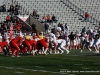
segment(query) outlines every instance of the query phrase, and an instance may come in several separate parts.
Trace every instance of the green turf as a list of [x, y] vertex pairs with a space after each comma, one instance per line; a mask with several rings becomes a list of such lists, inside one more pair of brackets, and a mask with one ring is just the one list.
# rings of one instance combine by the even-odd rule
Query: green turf
[[97, 53], [90, 52], [86, 50], [81, 53], [80, 52], [79, 50], [71, 50], [69, 54], [57, 54], [43, 55], [39, 55], [35, 56], [29, 55], [25, 56], [21, 55], [21, 57], [15, 57], [5, 56], [2, 54], [0, 54], [0, 75], [100, 75], [100, 54], [95, 54]]

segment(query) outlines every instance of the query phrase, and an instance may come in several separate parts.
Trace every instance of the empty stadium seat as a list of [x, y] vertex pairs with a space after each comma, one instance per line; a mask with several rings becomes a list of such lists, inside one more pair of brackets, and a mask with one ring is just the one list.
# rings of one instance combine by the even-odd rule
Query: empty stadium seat
[[[79, 16], [80, 17], [77, 13], [74, 13], [76, 12], [71, 10], [73, 9], [71, 9], [64, 4], [63, 1], [64, 1], [66, 0], [62, 0], [62, 1], [61, 3], [61, 0], [15, 0], [21, 5], [22, 5], [23, 8], [28, 10], [30, 14], [32, 13], [34, 9], [38, 10], [38, 11], [41, 16], [40, 17], [40, 20], [45, 13], [46, 15], [49, 14], [51, 15], [54, 14], [58, 20], [58, 24], [59, 22], [64, 23], [68, 23], [69, 27], [70, 27], [70, 31], [76, 31], [76, 30], [80, 31], [84, 26], [88, 27], [93, 24], [89, 23], [90, 22], [81, 22], [81, 20], [79, 20]], [[94, 2], [95, 6], [94, 4], [95, 8], [94, 8], [97, 12], [97, 10], [95, 9], [99, 4], [96, 6], [97, 3], [99, 0], [95, 0], [98, 1], [96, 2], [92, 0], [70, 0], [71, 2], [84, 10], [86, 10], [87, 12], [87, 9], [84, 7], [88, 7], [88, 11], [89, 12], [90, 10], [90, 13], [93, 9], [90, 7], [94, 5], [93, 4], [92, 2]], [[25, 13], [23, 10], [22, 13]], [[94, 25], [93, 27], [95, 27]], [[88, 3], [90, 4], [87, 4]], [[92, 14], [93, 16], [93, 13]]]

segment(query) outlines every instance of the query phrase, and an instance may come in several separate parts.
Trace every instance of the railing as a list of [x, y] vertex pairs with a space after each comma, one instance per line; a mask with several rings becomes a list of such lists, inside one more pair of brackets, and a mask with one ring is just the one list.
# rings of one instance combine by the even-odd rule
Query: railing
[[[78, 7], [68, 0], [63, 0], [63, 2], [69, 7], [73, 9], [71, 10], [73, 10], [77, 13], [84, 18], [85, 12], [86, 11], [84, 11]], [[99, 21], [90, 15], [89, 18], [89, 22], [93, 23], [94, 24], [99, 25], [100, 23]]]
[[7, 4], [8, 0], [4, 0], [2, 4]]

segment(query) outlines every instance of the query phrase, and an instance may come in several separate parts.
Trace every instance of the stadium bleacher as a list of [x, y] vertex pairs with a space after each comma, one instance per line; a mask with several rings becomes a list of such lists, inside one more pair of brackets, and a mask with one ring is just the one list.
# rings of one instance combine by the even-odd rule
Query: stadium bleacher
[[[50, 15], [54, 14], [56, 17], [58, 21], [59, 24], [59, 22], [63, 24], [67, 23], [70, 29], [70, 33], [71, 31], [75, 32], [77, 29], [77, 31], [81, 31], [81, 30], [85, 25], [87, 29], [89, 27], [93, 29], [95, 28], [95, 25], [91, 25], [94, 23], [87, 22], [83, 22], [80, 20], [79, 19], [81, 16], [71, 9], [62, 2], [65, 0], [60, 1], [62, 0], [33, 0], [35, 1], [31, 0], [17, 0], [15, 1], [23, 7], [21, 8], [25, 8], [28, 12], [29, 10], [29, 13], [32, 13], [34, 9], [36, 9], [40, 15], [40, 19], [42, 19], [42, 16], [45, 14], [50, 14]], [[69, 0], [75, 4], [75, 2], [77, 6], [78, 5], [77, 0]], [[81, 0], [79, 1], [79, 5], [82, 5], [80, 4], [82, 1]], [[83, 5], [85, 3], [81, 4]]]
[[[46, 14], [44, 15], [50, 14], [50, 15], [54, 14], [56, 17], [58, 21], [56, 24], [55, 23], [50, 25], [50, 29], [51, 28], [54, 26], [52, 25], [57, 25], [59, 22], [63, 24], [63, 26], [66, 22], [68, 24], [70, 31], [68, 32], [74, 31], [72, 32], [76, 32], [76, 30], [79, 31], [81, 31], [83, 27], [89, 28], [87, 27], [89, 27], [93, 29], [95, 28], [96, 30], [98, 27], [98, 25], [93, 25], [93, 21], [92, 23], [90, 22], [86, 22], [82, 21], [84, 18], [81, 17], [80, 14], [79, 14], [72, 9], [66, 5], [67, 4], [63, 2], [67, 0], [14, 0], [15, 5], [17, 2], [21, 7], [21, 13], [20, 13], [21, 15], [26, 14], [28, 15], [33, 13], [34, 8], [35, 9], [37, 10], [39, 15], [40, 15], [39, 19], [41, 20], [43, 15]], [[98, 20], [99, 20], [99, 9], [98, 11], [99, 7], [99, 0], [96, 1], [92, 0], [68, 0], [78, 7], [84, 11], [88, 12], [89, 14]], [[1, 2], [0, 6], [1, 5], [5, 2], [6, 2], [6, 6], [7, 10], [8, 10], [11, 3], [11, 1], [7, 0], [0, 0], [1, 1], [0, 4]], [[5, 16], [10, 13], [5, 13], [5, 14], [1, 12], [0, 14], [0, 18], [1, 16], [2, 20], [5, 20]], [[82, 20], [78, 20], [81, 18]]]
[[87, 12], [92, 16], [97, 19], [100, 20], [99, 12], [100, 10], [99, 11], [100, 5], [100, 0], [70, 0], [70, 1], [83, 10]]
[[[11, 1], [7, 0], [0, 0], [0, 6], [3, 6], [1, 5], [6, 4], [6, 9], [8, 10], [10, 6], [9, 4], [11, 4]], [[0, 22], [4, 21], [6, 17], [9, 13], [10, 12], [0, 12]]]

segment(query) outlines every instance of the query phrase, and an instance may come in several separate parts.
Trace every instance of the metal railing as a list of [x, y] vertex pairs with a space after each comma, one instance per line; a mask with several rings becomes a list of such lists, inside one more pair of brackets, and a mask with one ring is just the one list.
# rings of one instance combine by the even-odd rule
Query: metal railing
[[2, 4], [7, 4], [8, 0], [4, 0]]
[[[63, 1], [65, 4], [66, 5], [76, 12], [77, 13], [83, 18], [84, 18], [85, 12], [86, 11], [84, 11], [74, 4], [68, 0], [63, 0]], [[89, 18], [89, 22], [93, 23], [94, 24], [99, 25], [100, 24], [100, 20], [99, 22], [97, 19], [90, 15]]]

